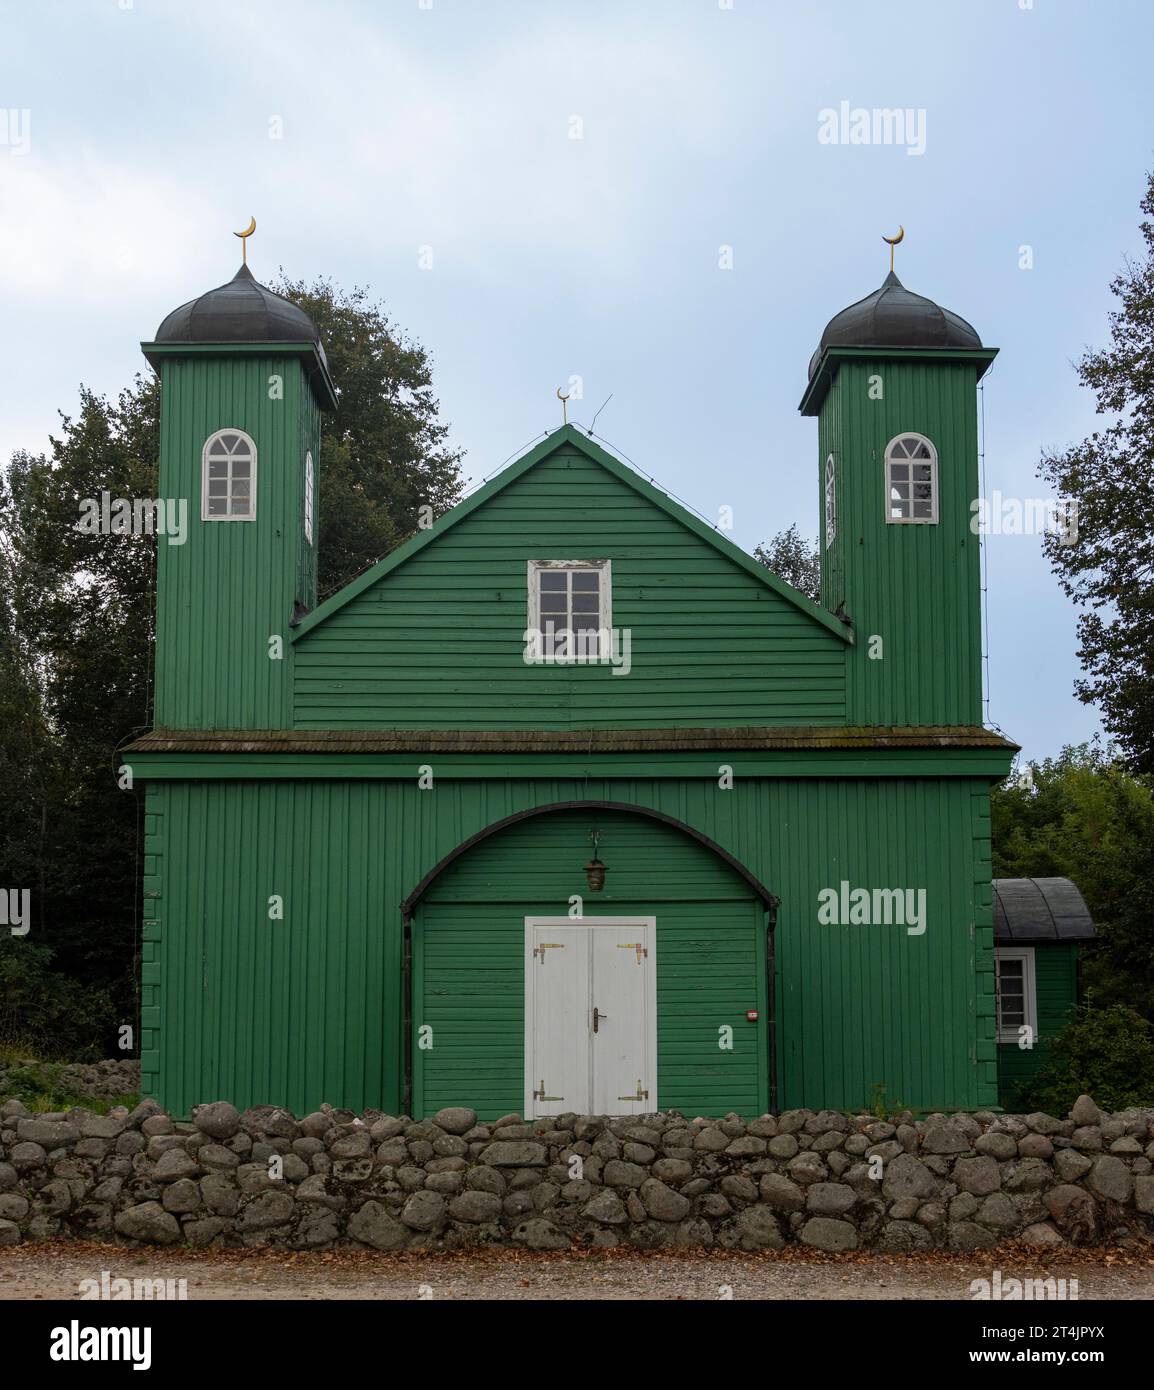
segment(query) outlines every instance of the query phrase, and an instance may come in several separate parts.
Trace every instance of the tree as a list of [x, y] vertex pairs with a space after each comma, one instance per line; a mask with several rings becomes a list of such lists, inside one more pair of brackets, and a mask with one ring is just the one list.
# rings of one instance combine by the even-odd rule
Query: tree
[[1062, 453], [1042, 456], [1040, 475], [1060, 497], [1076, 504], [1076, 529], [1068, 536], [1048, 534], [1042, 544], [1063, 589], [1083, 611], [1078, 618], [1079, 655], [1085, 677], [1075, 684], [1079, 699], [1099, 705], [1105, 725], [1137, 771], [1154, 772], [1154, 367], [1154, 173], [1140, 207], [1145, 216], [1139, 227], [1147, 247], [1144, 261], [1128, 262], [1110, 286], [1121, 307], [1109, 315], [1111, 348], [1087, 352], [1076, 367], [1081, 383], [1095, 393], [1098, 414], [1115, 417], [1112, 422]]
[[768, 541], [755, 547], [754, 557], [778, 577], [815, 601], [820, 601], [820, 554], [817, 543], [802, 537], [796, 523], [785, 530], [777, 533]]
[[[114, 1024], [135, 1019], [136, 956], [140, 917], [139, 802], [115, 784], [116, 749], [150, 723], [155, 597], [155, 537], [87, 534], [75, 530], [82, 498], [157, 496], [160, 387], [149, 374], [110, 401], [81, 387], [79, 411], [64, 417], [46, 453], [17, 452], [0, 476], [0, 885], [32, 891], [32, 927], [27, 937], [0, 940], [0, 1026], [42, 1046], [79, 1055], [86, 1047], [111, 1048]], [[309, 312], [321, 331], [339, 395], [339, 411], [324, 420], [320, 469], [319, 537], [322, 591], [338, 588], [414, 531], [424, 505], [436, 516], [454, 502], [461, 488], [458, 453], [447, 449], [425, 350], [404, 340], [362, 289], [346, 295], [323, 280], [312, 286], [284, 281], [279, 290]], [[84, 993], [62, 1009], [59, 982], [63, 977]]]
[[431, 519], [451, 507], [461, 493], [460, 452], [446, 448], [447, 426], [440, 422], [431, 383], [431, 362], [425, 349], [406, 340], [361, 287], [344, 293], [324, 279], [310, 285], [282, 277], [272, 288], [305, 309], [319, 330], [339, 397], [339, 410], [323, 422], [320, 462], [319, 596], [324, 599], [417, 530], [421, 507], [431, 507]]
[[1097, 1005], [1124, 1005], [1154, 1021], [1154, 811], [1154, 777], [1134, 774], [1107, 749], [1087, 744], [1063, 749], [1060, 756], [1032, 766], [1032, 785], [1006, 781], [991, 797], [994, 877], [1069, 877], [1079, 886], [1095, 924], [1096, 940], [1082, 949], [1082, 986]]

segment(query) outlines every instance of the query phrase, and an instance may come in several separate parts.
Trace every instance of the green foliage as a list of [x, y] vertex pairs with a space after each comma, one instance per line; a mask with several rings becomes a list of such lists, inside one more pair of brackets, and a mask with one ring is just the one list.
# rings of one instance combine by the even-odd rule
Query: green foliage
[[1123, 1004], [1154, 1020], [1154, 776], [1132, 774], [1104, 748], [1087, 744], [1063, 749], [1059, 757], [1031, 766], [1032, 786], [1016, 785], [1012, 777], [991, 796], [994, 877], [1070, 877], [1081, 890], [1095, 924], [1097, 939], [1080, 948], [1083, 982], [1101, 1005]]
[[878, 1120], [887, 1121], [908, 1111], [908, 1107], [897, 1101], [888, 1099], [886, 1086], [880, 1082], [873, 1085], [872, 1094], [865, 1108]]
[[416, 532], [422, 507], [430, 507], [432, 520], [454, 504], [461, 492], [460, 453], [446, 449], [447, 427], [438, 419], [438, 403], [432, 391], [431, 361], [425, 349], [406, 340], [361, 287], [345, 293], [323, 279], [311, 285], [282, 277], [272, 288], [304, 309], [318, 327], [339, 397], [339, 411], [323, 419], [320, 462], [319, 598], [325, 598]]
[[1042, 457], [1040, 475], [1060, 497], [1077, 502], [1076, 542], [1066, 545], [1058, 535], [1045, 538], [1045, 551], [1064, 591], [1084, 610], [1078, 619], [1079, 655], [1086, 677], [1075, 686], [1081, 699], [1096, 704], [1135, 771], [1154, 772], [1154, 650], [1151, 645], [1151, 619], [1154, 614], [1154, 341], [1154, 173], [1140, 206], [1145, 216], [1139, 227], [1147, 249], [1140, 263], [1129, 262], [1110, 286], [1121, 307], [1110, 315], [1111, 348], [1087, 353], [1076, 368], [1082, 384], [1095, 393], [1098, 414], [1112, 417], [1111, 423], [1063, 453]]
[[128, 1093], [110, 1097], [96, 1098], [70, 1091], [62, 1077], [64, 1064], [39, 1062], [31, 1066], [11, 1067], [0, 1076], [0, 1102], [11, 1099], [20, 1100], [31, 1113], [49, 1113], [65, 1111], [74, 1106], [85, 1108], [102, 1115], [120, 1104], [132, 1110], [139, 1102], [139, 1094]]
[[[155, 537], [87, 534], [74, 529], [83, 498], [151, 498], [157, 495], [160, 387], [150, 374], [110, 401], [81, 387], [78, 412], [64, 417], [46, 453], [17, 452], [0, 475], [0, 886], [31, 891], [32, 923], [27, 937], [0, 937], [0, 1025], [26, 1032], [55, 1055], [111, 1055], [117, 1024], [135, 1020], [140, 923], [139, 799], [116, 786], [117, 748], [151, 724], [155, 591]], [[360, 289], [346, 295], [323, 283], [284, 283], [280, 289], [313, 315], [324, 337], [340, 399], [338, 415], [325, 418], [319, 496], [321, 586], [339, 587], [414, 530], [423, 504], [442, 512], [460, 494], [459, 455], [446, 450], [425, 350], [404, 341]]]
[[1064, 1116], [1080, 1094], [1089, 1094], [1103, 1110], [1114, 1111], [1130, 1107], [1154, 1105], [1154, 1027], [1133, 1010], [1118, 1004], [1102, 1008], [1081, 1009], [1076, 1019], [1049, 1042], [1048, 1063], [1024, 1092], [1025, 1106]]
[[768, 541], [755, 547], [753, 556], [778, 577], [816, 602], [820, 600], [820, 554], [817, 542], [802, 537], [796, 523], [777, 533]]
[[0, 936], [0, 1055], [15, 1060], [30, 1057], [57, 1057], [75, 1061], [98, 1060], [107, 1054], [107, 1043], [120, 1017], [109, 986], [89, 982], [82, 986], [55, 967], [53, 949], [27, 940]]

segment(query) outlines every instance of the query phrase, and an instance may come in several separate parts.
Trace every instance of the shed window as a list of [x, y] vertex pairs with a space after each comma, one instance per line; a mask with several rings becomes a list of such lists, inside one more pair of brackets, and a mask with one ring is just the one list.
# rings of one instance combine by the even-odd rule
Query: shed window
[[835, 469], [834, 457], [831, 453], [827, 458], [825, 466], [824, 483], [825, 541], [827, 548], [833, 541], [836, 534], [836, 502]]
[[255, 501], [257, 453], [253, 440], [244, 432], [236, 429], [223, 429], [211, 435], [205, 443], [202, 454], [202, 520], [255, 520]]
[[1018, 1043], [1021, 1036], [1019, 1030], [1024, 1025], [1031, 1027], [1034, 1042], [1038, 1037], [1034, 952], [1033, 948], [995, 948], [997, 1022], [997, 1036], [1000, 1043]]
[[885, 461], [887, 508], [887, 521], [895, 523], [923, 523], [936, 524], [938, 520], [937, 452], [929, 440], [918, 434], [903, 434], [892, 439], [886, 449]]
[[314, 510], [315, 486], [313, 457], [310, 450], [306, 455], [305, 466], [304, 521], [305, 534], [309, 543], [313, 544]]
[[529, 608], [527, 625], [535, 637], [534, 647], [544, 661], [605, 660], [610, 656], [611, 600], [611, 561], [558, 561], [530, 561], [528, 569]]

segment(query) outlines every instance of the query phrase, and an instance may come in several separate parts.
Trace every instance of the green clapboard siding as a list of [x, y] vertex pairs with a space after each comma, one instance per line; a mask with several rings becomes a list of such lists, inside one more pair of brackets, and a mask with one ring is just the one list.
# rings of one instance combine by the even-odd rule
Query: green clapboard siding
[[[470, 836], [521, 809], [574, 800], [605, 800], [649, 807], [688, 824], [717, 843], [781, 900], [776, 935], [779, 1105], [860, 1107], [880, 1083], [891, 1100], [922, 1109], [979, 1108], [996, 1103], [987, 778], [775, 778], [737, 775], [727, 791], [703, 759], [700, 777], [536, 777], [443, 781], [422, 792], [415, 778], [261, 782], [179, 781], [151, 785], [147, 795], [142, 1053], [144, 1089], [181, 1115], [206, 1098], [285, 1105], [302, 1114], [322, 1103], [398, 1111], [402, 1097], [402, 902], [440, 861]], [[662, 1103], [692, 1110], [698, 1082], [719, 1106], [742, 1110], [762, 1101], [739, 1057], [697, 1056], [717, 1012], [755, 1006], [735, 985], [762, 977], [751, 908], [726, 875], [687, 838], [661, 839], [646, 824], [632, 840], [605, 829], [600, 853], [611, 870], [603, 903], [649, 905], [670, 945], [662, 959], [662, 1012], [686, 1011], [663, 1032]], [[495, 864], [476, 846], [426, 904], [442, 967], [469, 924], [472, 901], [449, 893], [491, 894], [476, 944], [507, 953], [525, 914], [548, 906], [564, 913], [570, 893], [583, 892], [588, 841], [565, 843], [563, 879], [552, 879], [547, 839], [515, 861], [494, 839]], [[854, 885], [927, 888], [928, 930], [915, 938], [896, 926], [820, 925], [817, 893], [844, 880]], [[477, 1010], [507, 999], [508, 1051], [490, 1058], [485, 1105], [518, 1111], [510, 1077], [520, 1043], [515, 955], [507, 954]], [[428, 1081], [435, 1101], [474, 1104], [469, 1075], [456, 1088], [435, 1065]], [[284, 920], [268, 919], [269, 896], [284, 898]], [[716, 948], [726, 956], [712, 968], [702, 953]]]
[[[524, 917], [566, 915], [571, 893], [583, 893], [585, 916], [653, 915], [657, 922], [658, 1106], [702, 1113], [763, 1113], [767, 1104], [767, 1073], [765, 913], [746, 882], [723, 859], [677, 829], [642, 817], [604, 814], [596, 821], [602, 834], [601, 853], [609, 867], [605, 891], [589, 893], [580, 867], [591, 855], [589, 813], [560, 813], [518, 824], [477, 845], [445, 872], [418, 910], [414, 924], [414, 955], [417, 965], [413, 1026], [433, 1028], [433, 1049], [416, 1052], [414, 1107], [421, 1115], [458, 1102], [464, 1090], [483, 1119], [521, 1111], [524, 1103]], [[719, 1049], [719, 1027], [733, 1028], [733, 1050]], [[744, 1018], [746, 1009], [759, 1008], [762, 1022], [753, 1025]]]
[[[837, 528], [832, 545], [822, 544], [822, 603], [832, 612], [842, 603], [854, 625], [858, 642], [848, 662], [847, 719], [852, 724], [981, 724], [980, 538], [970, 530], [971, 504], [979, 495], [975, 363], [885, 359], [842, 362], [820, 410], [818, 488], [827, 456], [834, 455], [837, 480]], [[908, 431], [924, 434], [938, 451], [939, 517], [938, 524], [890, 524], [886, 522], [885, 450], [892, 437]], [[881, 659], [870, 659], [870, 638], [881, 638]], [[877, 400], [870, 382], [880, 381], [885, 396]]]
[[[845, 717], [845, 641], [580, 450], [565, 444], [301, 636], [295, 644], [294, 722], [297, 728], [540, 728], [720, 726], [745, 724], [838, 723]], [[607, 559], [612, 561], [613, 626], [632, 633], [632, 670], [615, 677], [608, 665], [532, 666], [523, 661], [529, 559]]]
[[1007, 1109], [1016, 1109], [1025, 1091], [1048, 1062], [1050, 1041], [1070, 1020], [1077, 1001], [1077, 945], [1072, 942], [1037, 945], [1034, 952], [1038, 1030], [1036, 1045], [1031, 1049], [1020, 1049], [1014, 1044], [998, 1044], [999, 1102]]

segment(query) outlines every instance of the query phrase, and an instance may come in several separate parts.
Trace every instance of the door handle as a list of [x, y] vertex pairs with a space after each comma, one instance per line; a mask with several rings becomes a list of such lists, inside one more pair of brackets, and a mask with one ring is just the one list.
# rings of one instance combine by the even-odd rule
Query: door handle
[[599, 1031], [599, 1021], [602, 1019], [608, 1018], [609, 1016], [599, 1012], [599, 1010], [594, 1006], [593, 1013], [593, 1032], [596, 1033]]

